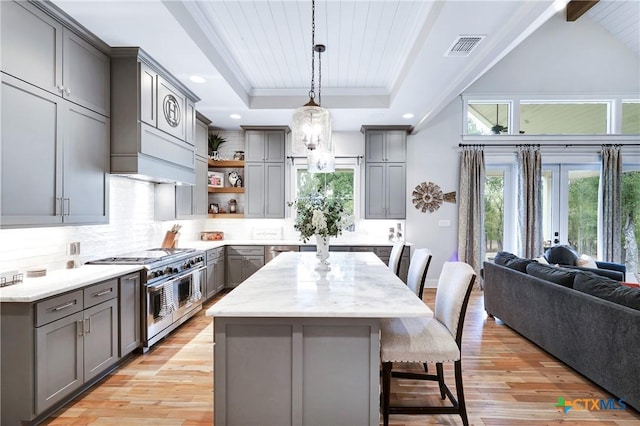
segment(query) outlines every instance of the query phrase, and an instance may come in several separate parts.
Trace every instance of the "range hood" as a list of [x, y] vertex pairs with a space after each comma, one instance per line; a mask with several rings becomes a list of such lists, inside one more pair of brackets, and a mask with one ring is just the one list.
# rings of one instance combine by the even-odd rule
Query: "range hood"
[[171, 183], [195, 185], [195, 134], [196, 118], [195, 103], [200, 99], [141, 49], [136, 47], [112, 48], [111, 57], [111, 174], [157, 183]]

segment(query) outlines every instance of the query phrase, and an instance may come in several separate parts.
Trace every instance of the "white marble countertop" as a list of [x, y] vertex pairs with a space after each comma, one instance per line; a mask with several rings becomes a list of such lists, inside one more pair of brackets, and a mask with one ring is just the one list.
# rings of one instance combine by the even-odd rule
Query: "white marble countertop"
[[314, 252], [289, 252], [281, 254], [250, 277], [206, 311], [207, 316], [220, 317], [336, 317], [369, 318], [414, 317], [432, 317], [432, 311], [372, 252], [332, 252], [329, 259], [331, 269], [327, 272], [319, 272], [314, 269], [318, 262]]
[[49, 271], [46, 276], [34, 278], [25, 278], [22, 283], [12, 285], [0, 288], [0, 302], [34, 302], [52, 296], [83, 287], [143, 269], [141, 265], [84, 265], [78, 268]]

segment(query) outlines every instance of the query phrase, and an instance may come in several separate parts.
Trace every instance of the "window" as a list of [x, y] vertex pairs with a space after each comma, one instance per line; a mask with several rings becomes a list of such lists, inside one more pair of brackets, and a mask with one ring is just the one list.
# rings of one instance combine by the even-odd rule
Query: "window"
[[550, 134], [608, 134], [608, 122], [609, 102], [556, 102], [521, 101], [519, 112], [519, 130], [521, 134], [533, 135]]
[[558, 243], [571, 245], [578, 252], [597, 258], [598, 212], [598, 197], [600, 173], [599, 165], [545, 164], [543, 168], [542, 186], [543, 232], [544, 245], [547, 247]]
[[493, 258], [496, 253], [503, 250], [504, 232], [504, 175], [501, 170], [489, 170], [486, 172], [485, 195], [485, 238], [486, 246], [485, 251], [488, 258]]
[[510, 120], [510, 103], [482, 102], [469, 102], [467, 110], [467, 135], [498, 135], [507, 133]]
[[640, 101], [622, 101], [622, 121], [621, 134], [640, 134]]
[[312, 193], [319, 192], [330, 198], [339, 198], [345, 201], [345, 212], [355, 217], [355, 167], [341, 166], [336, 165], [335, 173], [312, 173], [307, 170], [305, 166], [300, 165], [295, 168], [296, 178], [296, 199], [303, 198]]
[[[485, 254], [487, 259], [492, 259], [497, 252], [502, 250], [514, 253], [517, 251], [516, 244], [516, 215], [511, 212], [516, 212], [516, 194], [514, 190], [514, 166], [510, 164], [488, 164], [485, 173], [486, 177], [485, 186]], [[505, 211], [510, 213], [505, 215]]]

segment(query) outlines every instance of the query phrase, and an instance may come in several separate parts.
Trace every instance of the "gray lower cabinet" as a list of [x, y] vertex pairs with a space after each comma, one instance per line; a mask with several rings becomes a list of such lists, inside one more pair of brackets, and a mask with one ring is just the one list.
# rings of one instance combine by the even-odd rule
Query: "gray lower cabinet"
[[140, 273], [136, 272], [119, 278], [119, 348], [118, 355], [122, 358], [141, 346], [142, 342], [141, 337], [141, 305], [142, 289]]
[[207, 278], [205, 299], [208, 299], [212, 297], [224, 288], [225, 284], [225, 264], [224, 247], [219, 247], [211, 250], [207, 250]]
[[235, 287], [259, 270], [265, 263], [263, 246], [227, 246], [226, 267], [226, 287]]
[[[40, 413], [63, 399], [115, 363], [118, 359], [118, 298], [117, 279], [94, 285], [76, 293], [71, 301], [67, 294], [36, 304], [36, 320], [39, 325], [41, 316], [45, 322], [51, 313], [65, 312], [67, 308], [72, 310], [84, 307], [81, 311], [54, 321], [36, 327], [35, 351], [36, 355], [36, 412]], [[83, 293], [83, 300], [79, 302], [78, 293]]]
[[62, 224], [91, 224], [108, 223], [108, 163], [110, 122], [108, 118], [2, 73], [2, 153], [2, 184], [1, 205], [2, 227], [17, 227]]
[[118, 351], [119, 332], [118, 321], [119, 312], [118, 279], [113, 279], [55, 296], [34, 303], [2, 302], [0, 329], [3, 351], [0, 359], [1, 375], [1, 423], [9, 425], [38, 423], [43, 415], [56, 404], [66, 401], [103, 374], [119, 360]]

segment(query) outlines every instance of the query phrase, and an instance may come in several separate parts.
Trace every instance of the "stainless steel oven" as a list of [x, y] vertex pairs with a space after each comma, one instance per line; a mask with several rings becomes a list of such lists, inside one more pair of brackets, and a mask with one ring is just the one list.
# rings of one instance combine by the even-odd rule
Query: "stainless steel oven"
[[147, 271], [142, 299], [143, 325], [142, 333], [144, 337], [143, 352], [202, 309], [202, 292], [205, 286], [206, 274], [206, 267], [203, 252], [192, 249], [152, 249], [122, 256], [97, 260], [90, 263], [101, 264], [142, 264]]

